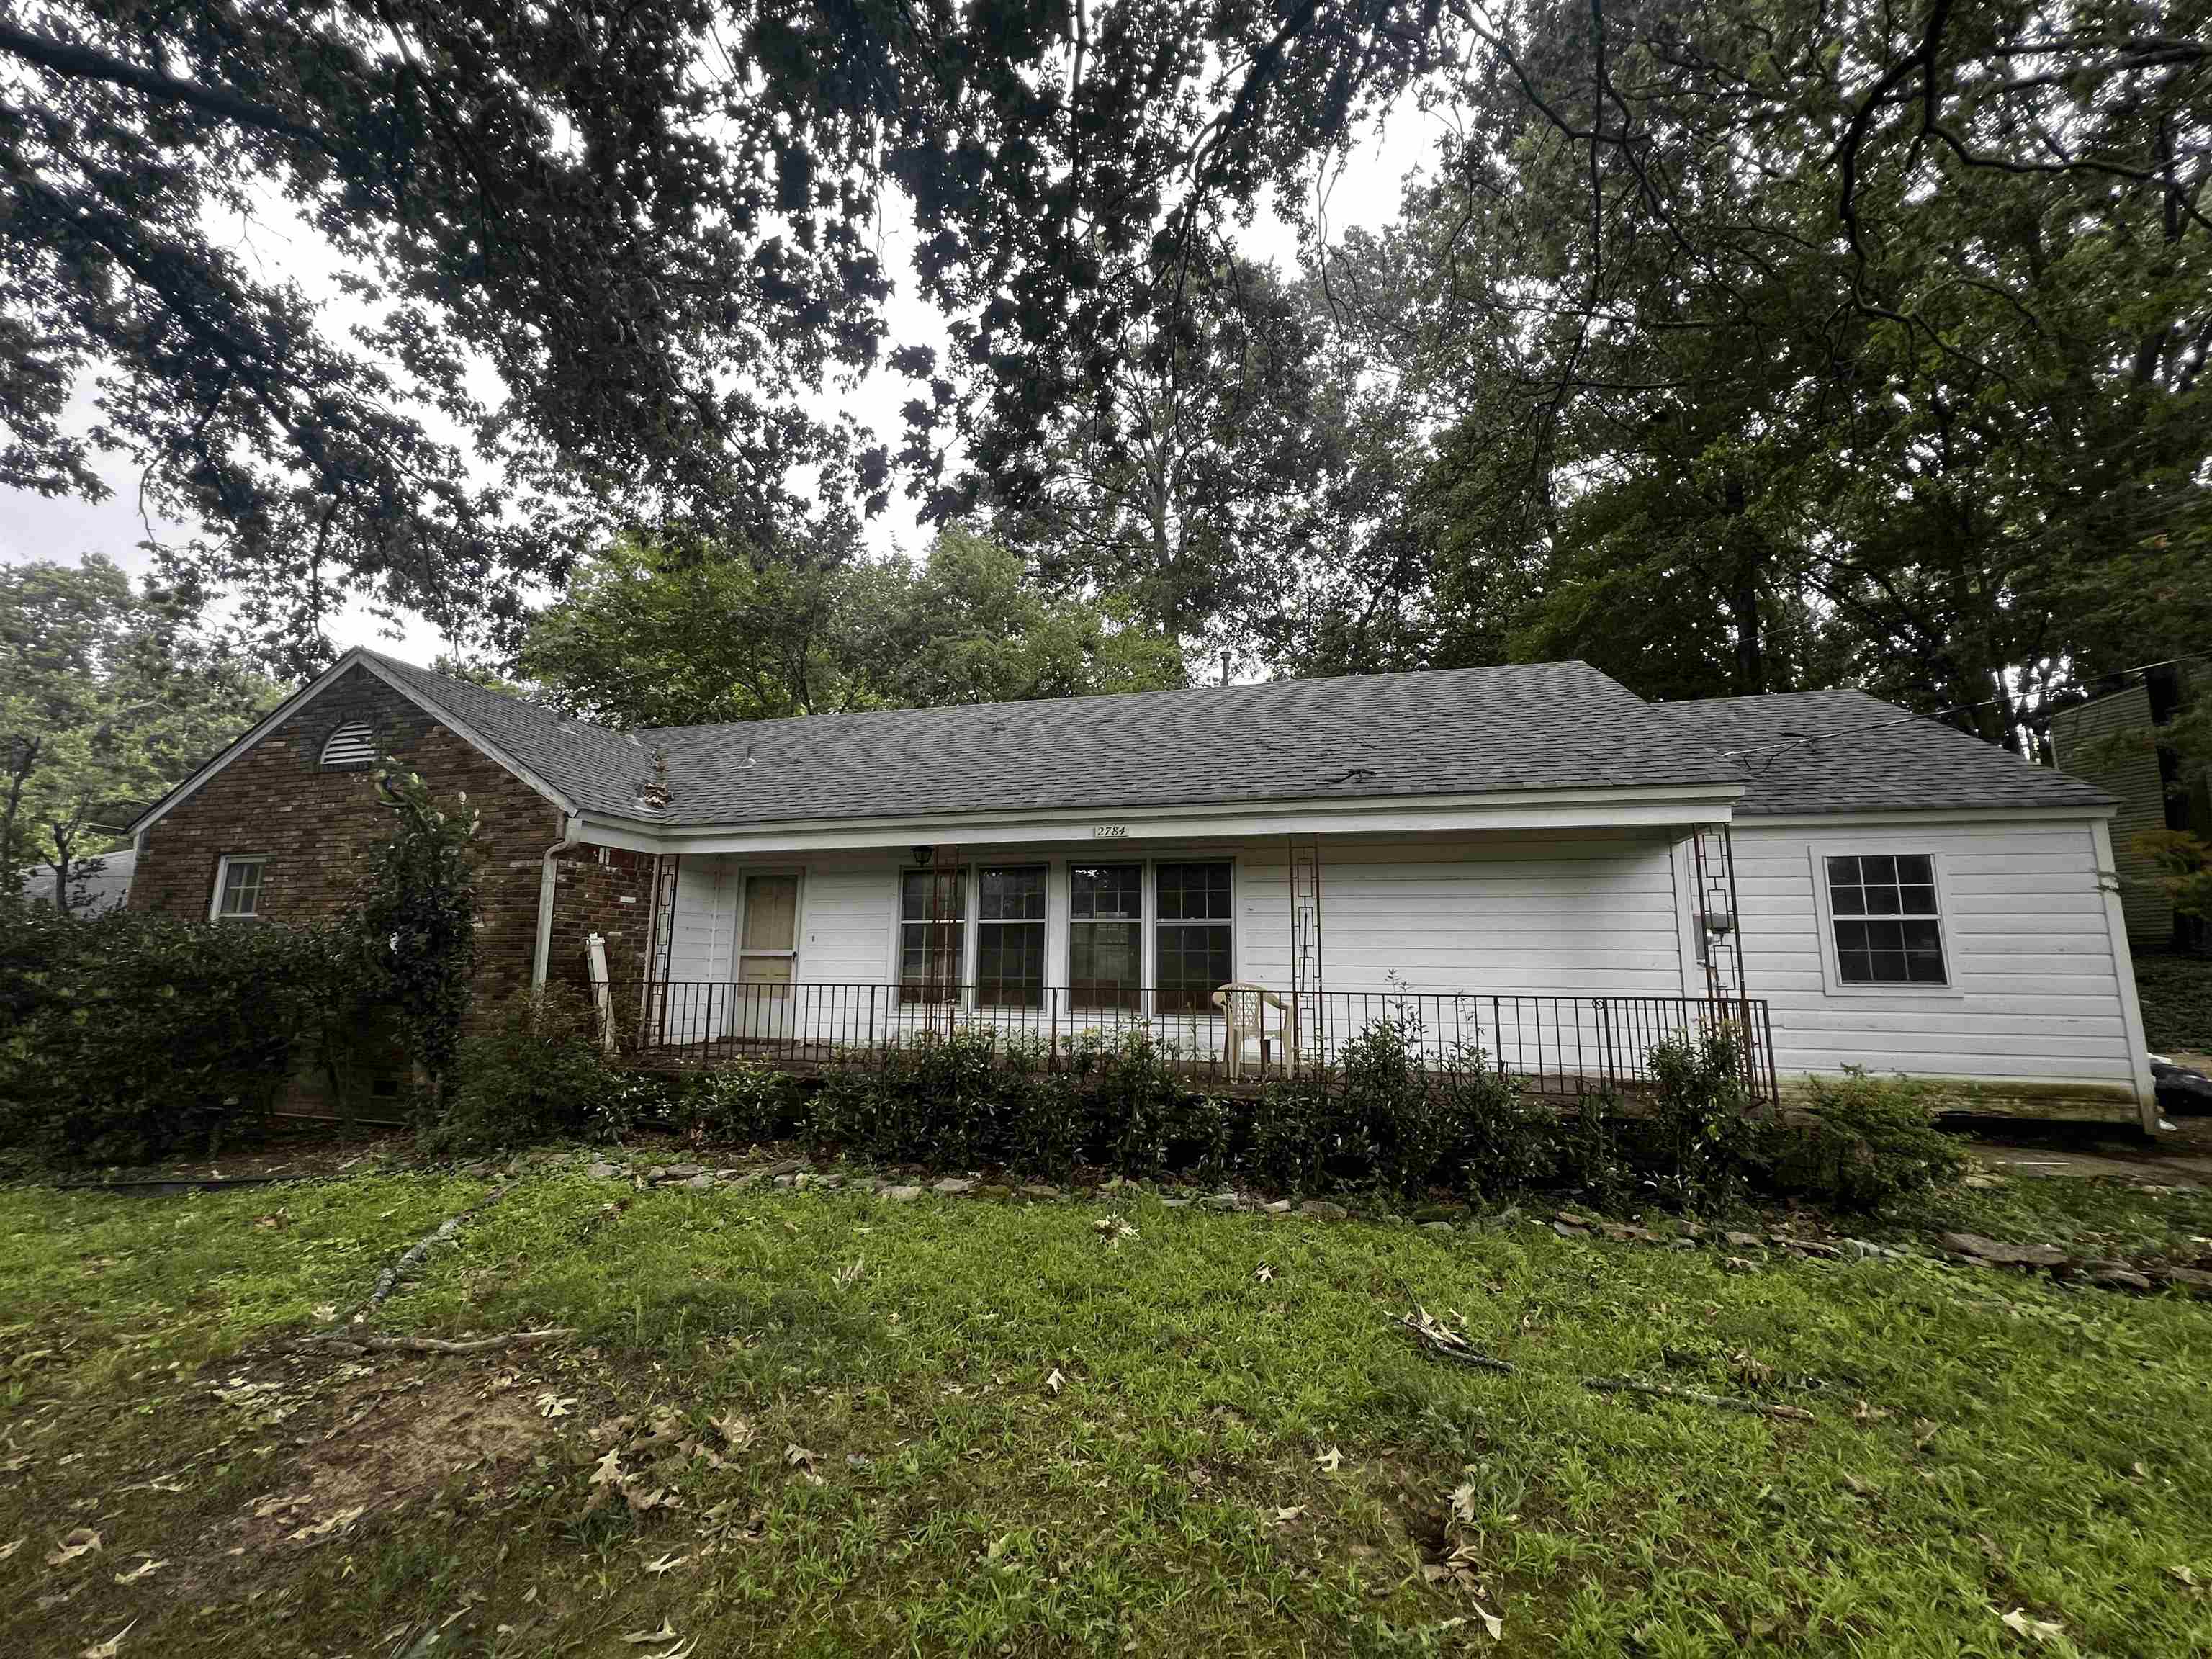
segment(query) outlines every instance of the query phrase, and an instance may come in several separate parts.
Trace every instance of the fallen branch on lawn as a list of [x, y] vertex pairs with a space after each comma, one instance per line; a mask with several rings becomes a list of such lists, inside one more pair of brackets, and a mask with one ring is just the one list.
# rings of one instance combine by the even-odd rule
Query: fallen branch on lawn
[[413, 1244], [379, 1275], [366, 1302], [349, 1316], [357, 1321], [375, 1310], [395, 1291], [400, 1282], [420, 1269], [433, 1245], [441, 1240], [452, 1240], [462, 1224], [501, 1200], [509, 1189], [509, 1184], [501, 1184], [476, 1204], [447, 1219]]
[[1515, 1374], [1514, 1365], [1475, 1349], [1464, 1337], [1436, 1321], [1425, 1310], [1417, 1307], [1414, 1314], [1397, 1316], [1396, 1322], [1411, 1332], [1425, 1350], [1438, 1357], [1457, 1363], [1508, 1375]]
[[1618, 1377], [1584, 1377], [1583, 1387], [1598, 1392], [1629, 1392], [1699, 1404], [1713, 1408], [1765, 1416], [1789, 1421], [1816, 1421], [1815, 1414], [1802, 1407], [1714, 1395], [1667, 1384]]
[[357, 1335], [341, 1331], [313, 1334], [302, 1340], [302, 1346], [328, 1346], [356, 1352], [397, 1352], [465, 1355], [560, 1340], [577, 1334], [574, 1328], [547, 1328], [474, 1339], [455, 1340], [398, 1335]]

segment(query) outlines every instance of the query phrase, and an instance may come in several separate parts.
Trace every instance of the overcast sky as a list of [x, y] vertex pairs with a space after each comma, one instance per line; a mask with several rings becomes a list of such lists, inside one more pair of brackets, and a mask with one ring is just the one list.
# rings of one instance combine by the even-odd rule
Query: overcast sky
[[[151, 561], [140, 547], [150, 532], [141, 514], [138, 471], [127, 457], [112, 453], [101, 458], [97, 470], [113, 492], [102, 502], [0, 489], [0, 559], [11, 563], [42, 559], [73, 562], [87, 552], [104, 552], [129, 571], [143, 571]], [[1366, 136], [1328, 191], [1326, 222], [1332, 237], [1352, 225], [1376, 228], [1395, 216], [1402, 177], [1429, 161], [1441, 130], [1439, 122], [1407, 106], [1395, 113], [1386, 130]], [[320, 302], [334, 332], [349, 325], [348, 304], [331, 280], [337, 264], [319, 238], [289, 217], [273, 200], [266, 216], [237, 229], [235, 246], [250, 262], [294, 277]], [[884, 226], [884, 256], [898, 284], [888, 315], [892, 343], [945, 343], [942, 320], [912, 292], [910, 229], [900, 220]], [[825, 387], [817, 400], [822, 411], [848, 410], [886, 442], [895, 445], [901, 428], [899, 408], [915, 392], [910, 382], [884, 369], [850, 392]], [[329, 631], [340, 646], [372, 645], [426, 665], [446, 647], [439, 631], [418, 617], [408, 617], [395, 637], [387, 624], [356, 608], [334, 621]], [[930, 539], [903, 495], [895, 492], [888, 511], [867, 526], [868, 549], [880, 556], [899, 549], [919, 554]], [[1242, 239], [1246, 252], [1290, 270], [1297, 265], [1297, 234], [1279, 216], [1263, 208]], [[73, 428], [83, 431], [93, 421], [90, 387], [80, 386], [73, 405]], [[185, 527], [155, 520], [150, 533], [165, 538], [180, 537]]]

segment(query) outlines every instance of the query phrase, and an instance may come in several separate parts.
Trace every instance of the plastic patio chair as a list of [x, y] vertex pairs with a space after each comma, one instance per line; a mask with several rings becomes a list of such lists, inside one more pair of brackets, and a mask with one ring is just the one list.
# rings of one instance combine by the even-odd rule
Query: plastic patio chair
[[1267, 1012], [1270, 1005], [1279, 1012], [1271, 1033], [1282, 1045], [1282, 1062], [1287, 1066], [1297, 1048], [1296, 1011], [1279, 994], [1260, 985], [1234, 981], [1214, 990], [1210, 1001], [1223, 1012], [1224, 1021], [1224, 1057], [1226, 1075], [1233, 1079], [1243, 1073], [1249, 1048], [1255, 1051], [1258, 1068], [1263, 1074], [1271, 1066], [1271, 1035]]

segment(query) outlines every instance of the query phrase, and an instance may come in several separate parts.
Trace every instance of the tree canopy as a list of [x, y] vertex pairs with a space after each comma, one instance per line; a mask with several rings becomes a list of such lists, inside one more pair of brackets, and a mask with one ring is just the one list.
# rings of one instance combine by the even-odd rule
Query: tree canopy
[[188, 598], [148, 583], [136, 588], [110, 560], [90, 555], [77, 567], [45, 562], [0, 568], [0, 752], [7, 769], [0, 781], [0, 894], [12, 896], [26, 864], [52, 863], [58, 902], [70, 903], [73, 865], [112, 843], [122, 824], [276, 703], [282, 694], [224, 641], [202, 629], [198, 607]]
[[925, 562], [866, 562], [820, 548], [811, 561], [702, 556], [629, 540], [586, 565], [569, 596], [537, 618], [521, 655], [522, 667], [548, 697], [583, 716], [621, 727], [665, 726], [890, 707], [1018, 700], [1154, 689], [1183, 684], [1183, 662], [1174, 641], [1112, 606], [1049, 595], [1032, 579], [1018, 553], [958, 526], [940, 534]]

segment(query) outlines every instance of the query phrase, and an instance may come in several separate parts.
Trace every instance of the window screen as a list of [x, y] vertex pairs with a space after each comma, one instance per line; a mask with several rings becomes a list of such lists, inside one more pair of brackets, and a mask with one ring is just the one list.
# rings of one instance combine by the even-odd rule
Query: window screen
[[1210, 1012], [1212, 991], [1234, 978], [1231, 942], [1231, 865], [1222, 863], [1162, 863], [1156, 866], [1157, 916], [1156, 928], [1158, 1012], [1164, 1013]]
[[903, 872], [901, 883], [900, 973], [901, 997], [903, 1001], [948, 1002], [958, 998], [963, 961], [963, 883], [961, 871], [929, 869]]
[[1042, 866], [981, 869], [979, 878], [977, 927], [976, 1006], [987, 1007], [1032, 1007], [1042, 1006], [1045, 959], [1046, 872]]
[[1826, 863], [1839, 981], [1846, 985], [1947, 984], [1932, 856], [1925, 854], [1827, 856]]
[[1071, 868], [1069, 980], [1072, 1005], [1078, 1009], [1137, 1012], [1140, 1009], [1142, 984], [1143, 866], [1133, 865], [1075, 866]]

